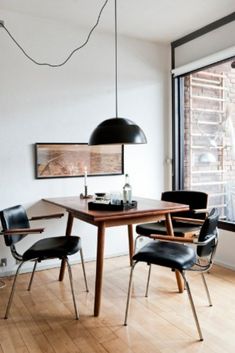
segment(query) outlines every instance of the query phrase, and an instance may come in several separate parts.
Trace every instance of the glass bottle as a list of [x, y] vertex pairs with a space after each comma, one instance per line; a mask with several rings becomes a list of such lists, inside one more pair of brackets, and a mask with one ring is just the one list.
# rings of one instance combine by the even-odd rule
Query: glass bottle
[[127, 174], [125, 174], [125, 183], [123, 187], [123, 202], [126, 203], [131, 203], [132, 201], [132, 188], [129, 182], [129, 175]]

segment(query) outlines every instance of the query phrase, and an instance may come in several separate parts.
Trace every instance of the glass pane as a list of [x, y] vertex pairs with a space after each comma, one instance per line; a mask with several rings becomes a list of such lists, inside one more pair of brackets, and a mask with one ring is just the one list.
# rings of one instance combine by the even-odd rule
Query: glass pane
[[184, 82], [184, 133], [185, 141], [184, 164], [184, 188], [186, 189], [206, 191], [209, 195], [209, 207], [219, 207], [221, 218], [226, 220], [235, 221], [235, 69], [231, 67], [232, 59], [228, 62], [214, 66], [210, 68], [193, 73], [185, 77]]

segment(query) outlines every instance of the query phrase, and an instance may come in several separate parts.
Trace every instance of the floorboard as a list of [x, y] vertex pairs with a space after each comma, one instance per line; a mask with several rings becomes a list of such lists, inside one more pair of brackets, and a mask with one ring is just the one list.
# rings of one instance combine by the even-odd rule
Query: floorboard
[[[174, 352], [181, 353], [235, 353], [235, 303], [234, 299], [235, 285], [235, 272], [215, 265], [210, 273], [206, 276], [212, 297], [213, 307], [209, 307], [200, 275], [193, 273], [188, 275], [204, 338], [204, 342], [199, 342], [186, 292], [180, 295], [177, 291], [174, 273], [167, 269], [153, 266], [148, 299], [144, 297], [147, 274], [147, 266], [143, 264], [137, 264], [134, 276], [134, 282], [128, 324], [127, 328], [123, 326], [128, 282], [130, 270], [127, 257], [119, 257], [105, 260], [102, 306], [100, 318], [93, 318], [94, 283], [95, 279], [95, 262], [86, 263], [86, 267], [90, 292], [86, 293], [80, 264], [72, 266], [76, 295], [81, 320], [75, 321], [73, 305], [67, 273], [63, 282], [58, 282], [58, 268], [36, 272], [31, 292], [26, 290], [30, 275], [22, 273], [19, 277], [10, 315], [8, 320], [0, 319], [0, 353], [170, 353]], [[5, 278], [6, 286], [0, 290], [0, 315], [3, 319], [8, 296], [12, 282], [12, 278]]]

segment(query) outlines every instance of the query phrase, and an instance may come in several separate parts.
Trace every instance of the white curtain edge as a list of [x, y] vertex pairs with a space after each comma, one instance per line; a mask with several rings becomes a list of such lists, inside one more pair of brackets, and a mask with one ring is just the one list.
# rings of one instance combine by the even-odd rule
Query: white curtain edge
[[192, 62], [174, 69], [171, 72], [175, 78], [176, 77], [193, 71], [210, 65], [217, 62], [231, 58], [231, 57], [235, 57], [235, 46], [234, 46], [221, 51], [220, 51], [208, 56]]

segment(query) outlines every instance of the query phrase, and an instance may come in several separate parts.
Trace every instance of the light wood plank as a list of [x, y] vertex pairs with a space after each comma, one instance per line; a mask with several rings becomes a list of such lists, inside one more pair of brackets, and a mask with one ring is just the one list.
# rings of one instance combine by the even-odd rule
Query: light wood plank
[[[58, 282], [58, 268], [36, 272], [31, 292], [26, 290], [30, 274], [23, 274], [19, 277], [11, 312], [8, 320], [0, 320], [0, 353], [150, 353], [202, 353], [234, 353], [235, 349], [235, 304], [234, 300], [235, 282], [235, 272], [215, 265], [210, 273], [206, 275], [214, 306], [209, 308], [201, 278], [198, 274], [192, 273], [188, 275], [194, 300], [205, 339], [204, 342], [199, 342], [186, 292], [179, 294], [175, 285], [174, 277], [169, 269], [153, 266], [148, 299], [144, 297], [148, 267], [143, 264], [137, 264], [134, 276], [134, 282], [128, 324], [127, 328], [123, 326], [128, 281], [130, 270], [127, 257], [120, 257], [105, 260], [103, 284], [103, 308], [100, 317], [93, 317], [93, 308], [95, 281], [95, 262], [86, 263], [87, 274], [90, 292], [86, 293], [80, 264], [73, 266], [74, 282], [80, 315], [80, 321], [75, 321], [67, 270], [63, 282]], [[5, 278], [6, 286], [0, 290], [0, 315], [3, 317], [13, 278]]]

